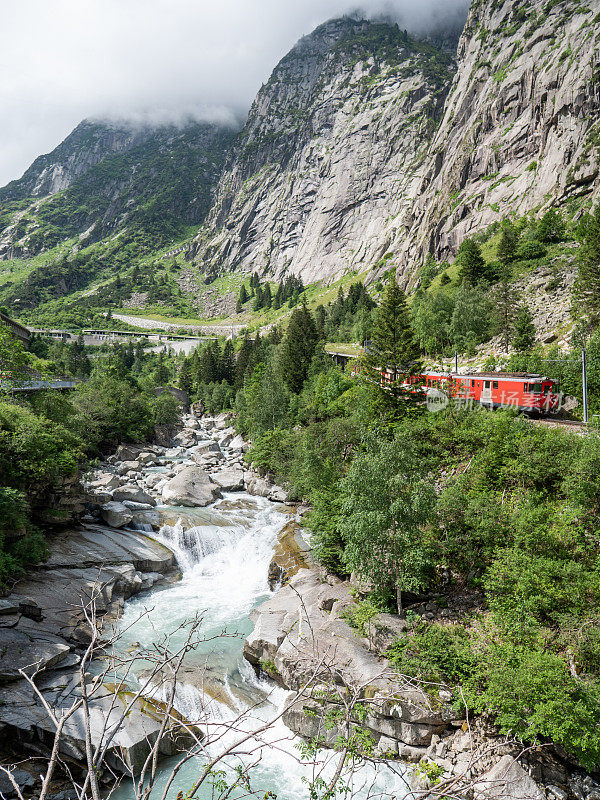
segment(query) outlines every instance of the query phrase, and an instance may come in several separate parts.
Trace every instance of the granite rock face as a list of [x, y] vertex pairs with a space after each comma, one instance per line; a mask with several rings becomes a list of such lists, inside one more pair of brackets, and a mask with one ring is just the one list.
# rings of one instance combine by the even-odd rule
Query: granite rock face
[[234, 154], [221, 180], [210, 218], [191, 251], [194, 259], [207, 273], [223, 266], [281, 277], [285, 272], [300, 275], [306, 283], [327, 279], [351, 269], [370, 267], [385, 256], [397, 225], [395, 218], [402, 216], [415, 198], [424, 156], [432, 135], [441, 118], [445, 96], [455, 71], [451, 54], [433, 45], [416, 42], [393, 25], [343, 19], [327, 22], [309, 36], [304, 37], [280, 63], [256, 98]]
[[598, 194], [600, 155], [600, 90], [595, 53], [598, 46], [597, 3], [580, 4], [565, 0], [474, 0], [457, 50], [407, 40], [393, 26], [346, 19], [330, 21], [302, 40], [283, 59], [257, 97], [219, 185], [213, 208], [189, 255], [208, 274], [224, 269], [255, 271], [279, 280], [283, 274], [297, 274], [306, 282], [327, 282], [349, 270], [379, 275], [393, 265], [407, 286], [414, 285], [416, 269], [429, 251], [439, 258], [453, 258], [462, 238], [511, 213], [522, 214]]

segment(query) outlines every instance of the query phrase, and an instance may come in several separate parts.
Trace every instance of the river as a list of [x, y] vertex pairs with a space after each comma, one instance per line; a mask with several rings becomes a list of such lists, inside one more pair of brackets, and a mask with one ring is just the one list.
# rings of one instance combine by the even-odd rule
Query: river
[[[276, 717], [283, 706], [287, 693], [269, 681], [259, 680], [242, 655], [243, 640], [253, 627], [247, 615], [270, 594], [266, 576], [278, 533], [289, 520], [285, 508], [260, 497], [235, 492], [205, 509], [162, 509], [161, 513], [168, 521], [154, 537], [175, 551], [182, 574], [181, 581], [127, 602], [120, 623], [122, 634], [120, 648], [130, 651], [139, 645], [148, 646], [161, 635], [171, 633], [185, 620], [200, 612], [203, 618], [202, 632], [206, 642], [200, 645], [186, 664], [183, 679], [186, 683], [178, 693], [177, 708], [190, 720], [207, 720], [211, 735], [222, 732], [219, 727], [244, 712], [248, 715], [240, 725], [245, 730], [256, 730], [261, 724]], [[260, 740], [251, 742], [249, 760], [261, 762], [253, 769], [252, 791], [262, 798], [267, 791], [273, 791], [280, 800], [303, 800], [310, 795], [306, 781], [311, 775], [311, 767], [300, 761], [297, 737], [278, 720]], [[362, 767], [355, 776], [350, 797], [377, 797], [404, 796], [405, 791], [399, 792], [398, 779], [382, 767], [377, 777], [372, 767]], [[179, 791], [187, 792], [198, 778], [205, 756], [199, 755], [181, 771], [168, 796], [169, 800], [175, 800]], [[151, 798], [160, 798], [174, 762], [167, 760], [161, 764], [162, 772]], [[132, 800], [132, 785], [123, 784], [111, 796], [117, 800]], [[212, 787], [205, 785], [196, 796], [206, 800], [213, 797]], [[248, 796], [247, 790], [241, 791], [232, 797]], [[374, 778], [377, 785], [367, 792], [365, 786], [372, 786]], [[228, 770], [235, 768], [235, 760], [229, 762]], [[231, 740], [232, 734], [225, 733], [225, 740]], [[209, 744], [208, 753], [217, 752]]]

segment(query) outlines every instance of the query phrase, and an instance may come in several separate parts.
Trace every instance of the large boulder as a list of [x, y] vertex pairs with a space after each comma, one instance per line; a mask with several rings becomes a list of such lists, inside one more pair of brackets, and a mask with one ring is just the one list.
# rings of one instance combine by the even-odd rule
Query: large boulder
[[544, 800], [545, 795], [540, 788], [515, 759], [509, 755], [505, 755], [487, 772], [480, 776], [473, 788], [473, 795], [476, 800], [502, 800], [507, 797], [513, 800]]
[[248, 445], [242, 437], [238, 435], [230, 441], [228, 446], [230, 450], [233, 450], [241, 452], [246, 452], [248, 449]]
[[113, 499], [120, 502], [126, 501], [154, 506], [156, 505], [155, 500], [146, 492], [140, 487], [133, 485], [127, 485], [115, 489], [112, 494]]
[[89, 490], [94, 490], [109, 491], [118, 487], [120, 483], [119, 478], [114, 473], [106, 472], [97, 472], [91, 476], [90, 480], [86, 482], [86, 487]]
[[101, 515], [104, 521], [111, 527], [116, 528], [120, 528], [125, 526], [131, 522], [133, 518], [133, 514], [131, 510], [127, 508], [124, 504], [113, 500], [105, 504], [101, 508]]
[[141, 451], [141, 448], [130, 445], [120, 445], [117, 449], [114, 457], [116, 461], [134, 461], [138, 456]]
[[273, 490], [273, 486], [266, 480], [258, 476], [251, 474], [249, 478], [247, 478], [246, 483], [248, 493], [257, 496], [268, 498]]
[[213, 482], [208, 474], [196, 466], [190, 466], [185, 468], [164, 486], [162, 492], [163, 503], [170, 505], [193, 507], [207, 506], [221, 496], [219, 485]]
[[211, 478], [225, 491], [241, 491], [244, 487], [244, 472], [240, 469], [230, 468], [226, 468], [211, 474]]

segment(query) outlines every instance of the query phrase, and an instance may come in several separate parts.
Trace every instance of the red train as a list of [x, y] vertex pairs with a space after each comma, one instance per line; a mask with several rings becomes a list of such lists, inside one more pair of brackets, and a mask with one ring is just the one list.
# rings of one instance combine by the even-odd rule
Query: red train
[[[504, 373], [500, 372], [469, 374], [430, 372], [412, 376], [400, 376], [391, 369], [385, 369], [382, 374], [382, 386], [389, 385], [400, 379], [404, 388], [423, 391], [431, 401], [443, 404], [444, 397], [467, 403], [478, 404], [490, 408], [513, 407], [525, 412], [541, 414], [557, 414], [561, 407], [562, 398], [557, 381], [538, 374], [522, 373]], [[355, 367], [353, 373], [359, 372]]]

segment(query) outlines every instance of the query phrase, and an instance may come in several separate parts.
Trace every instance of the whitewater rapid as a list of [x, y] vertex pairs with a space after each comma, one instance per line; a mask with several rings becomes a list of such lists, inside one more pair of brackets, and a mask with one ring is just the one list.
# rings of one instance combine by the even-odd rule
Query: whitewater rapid
[[[150, 645], [160, 637], [174, 631], [185, 621], [198, 614], [202, 617], [201, 633], [204, 640], [186, 661], [177, 692], [177, 708], [189, 721], [205, 720], [208, 734], [222, 737], [215, 747], [208, 746], [208, 753], [194, 758], [181, 771], [168, 796], [169, 800], [176, 800], [179, 790], [185, 795], [199, 775], [206, 755], [214, 755], [223, 744], [233, 742], [244, 731], [253, 732], [280, 714], [288, 693], [268, 681], [258, 679], [250, 665], [243, 659], [243, 641], [253, 627], [247, 615], [270, 594], [267, 581], [268, 569], [278, 534], [291, 517], [285, 508], [260, 497], [235, 492], [206, 509], [168, 509], [170, 520], [154, 537], [175, 553], [183, 577], [178, 582], [127, 602], [120, 623], [122, 637], [119, 647], [128, 652]], [[247, 747], [250, 763], [260, 758], [260, 763], [253, 769], [252, 796], [263, 797], [268, 790], [274, 792], [280, 800], [304, 800], [310, 796], [307, 780], [312, 780], [312, 768], [300, 760], [299, 739], [278, 719], [261, 737], [251, 739]], [[346, 797], [404, 797], [396, 776], [381, 768], [377, 777], [373, 768], [364, 766], [354, 777], [353, 789]], [[151, 797], [160, 798], [174, 760], [166, 760], [161, 767], [161, 775]], [[123, 784], [110, 796], [116, 800], [132, 800], [131, 784]], [[215, 796], [208, 783], [194, 796], [205, 800]], [[229, 732], [226, 726], [241, 715], [245, 716], [237, 723], [238, 733]], [[232, 775], [237, 762], [234, 758], [225, 765]], [[235, 798], [248, 797], [247, 788], [231, 795]], [[174, 638], [173, 646], [185, 639], [182, 631]]]

